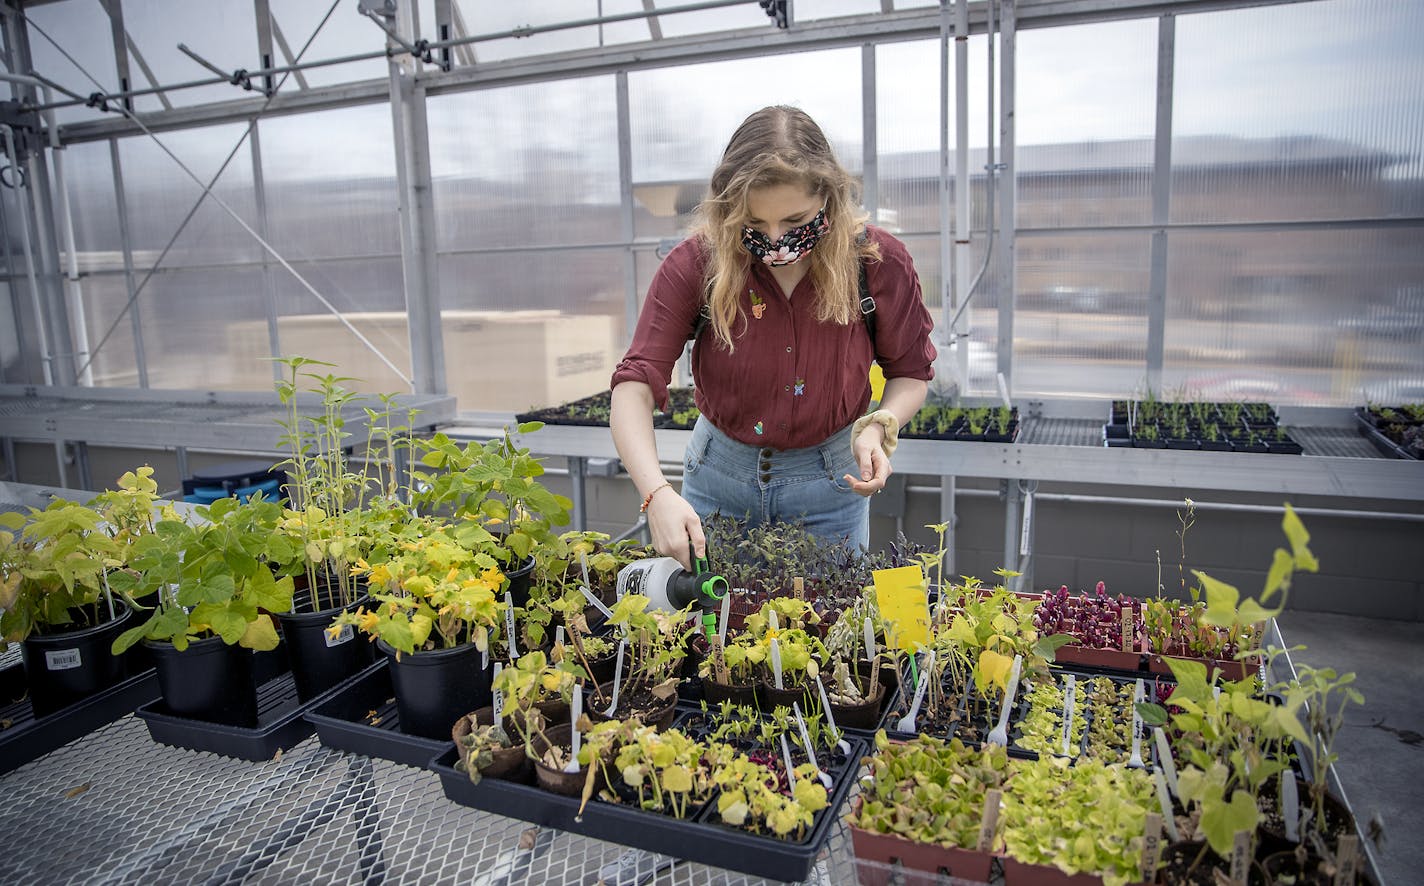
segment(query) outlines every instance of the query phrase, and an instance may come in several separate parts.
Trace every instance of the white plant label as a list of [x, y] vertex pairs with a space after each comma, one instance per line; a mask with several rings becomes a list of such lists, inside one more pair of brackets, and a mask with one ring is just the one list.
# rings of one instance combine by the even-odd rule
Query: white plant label
[[1070, 748], [1076, 689], [1076, 678], [1072, 675], [1067, 675], [1064, 693], [1064, 722], [1061, 741], [1061, 756], [1070, 757]]
[[353, 639], [354, 633], [352, 626], [348, 624], [342, 626], [334, 638], [328, 633], [324, 632], [324, 636], [326, 647], [330, 648], [342, 645]]
[[46, 669], [52, 671], [60, 671], [78, 668], [82, 666], [81, 650], [77, 648], [45, 651]]
[[1230, 879], [1233, 884], [1244, 886], [1247, 882], [1247, 875], [1251, 860], [1251, 842], [1252, 834], [1248, 831], [1238, 831], [1234, 837], [1230, 860]]
[[799, 576], [793, 578], [793, 593], [797, 600], [804, 600], [805, 596], [804, 587], [804, 578]]
[[789, 786], [794, 790], [796, 783], [796, 777], [794, 773], [794, 767], [786, 736], [783, 732], [779, 737], [788, 779]]
[[798, 703], [793, 701], [792, 706], [795, 719], [809, 760], [818, 773], [822, 773], [818, 763], [806, 724]]
[[[836, 725], [830, 702], [819, 673], [818, 673], [815, 679], [819, 696], [822, 706], [822, 711], [831, 734], [840, 741], [841, 732]], [[844, 744], [843, 740], [839, 743]]]
[[[498, 689], [493, 689], [492, 709], [494, 722], [499, 722], [504, 706], [502, 692]], [[496, 662], [494, 665], [493, 678], [493, 682], [497, 682], [503, 667], [502, 663]]]
[[604, 603], [595, 596], [587, 585], [579, 587], [581, 592], [589, 602], [592, 605], [600, 611], [606, 618], [611, 619], [613, 616], [612, 610], [607, 607]]
[[779, 630], [779, 620], [775, 609], [770, 609], [767, 614], [768, 626], [771, 630], [775, 631]]
[[1168, 741], [1161, 727], [1153, 727], [1155, 745], [1157, 750], [1159, 767], [1165, 772], [1166, 779], [1172, 796], [1178, 796], [1177, 771]]
[[506, 601], [505, 617], [506, 622], [507, 644], [510, 661], [513, 662], [518, 658], [518, 653], [516, 639], [516, 626], [512, 603], [507, 596]]
[[1300, 816], [1298, 786], [1294, 771], [1287, 769], [1282, 773], [1281, 796], [1286, 839], [1292, 842], [1299, 842], [1299, 834]]
[[721, 643], [725, 644], [726, 634], [730, 615], [731, 601], [732, 594], [728, 593], [722, 598], [719, 616], [718, 631], [718, 638]]
[[1154, 881], [1161, 853], [1162, 816], [1157, 813], [1149, 813], [1145, 819], [1143, 850], [1139, 865], [1139, 880], [1145, 883]]
[[775, 688], [779, 690], [784, 689], [783, 680], [782, 664], [778, 642], [774, 637], [771, 642], [770, 653]]
[[565, 629], [563, 625], [557, 625], [555, 633], [555, 645], [562, 646], [566, 644], [565, 633]]
[[1337, 870], [1334, 881], [1335, 886], [1353, 886], [1357, 880], [1358, 850], [1359, 840], [1358, 836], [1352, 835], [1339, 837], [1336, 856]]
[[1163, 825], [1171, 842], [1178, 842], [1180, 838], [1176, 827], [1171, 797], [1161, 770], [1157, 769], [1153, 773], [1157, 793], [1162, 816]]

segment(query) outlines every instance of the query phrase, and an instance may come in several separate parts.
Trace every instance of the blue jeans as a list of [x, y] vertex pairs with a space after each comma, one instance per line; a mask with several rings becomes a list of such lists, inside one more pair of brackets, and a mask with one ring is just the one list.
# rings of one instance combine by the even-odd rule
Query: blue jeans
[[849, 426], [818, 446], [786, 451], [760, 448], [733, 440], [714, 427], [704, 416], [698, 418], [685, 454], [682, 495], [703, 519], [716, 512], [748, 521], [750, 527], [773, 521], [788, 522], [800, 521], [817, 538], [866, 550], [869, 545], [869, 499], [857, 494], [843, 478], [846, 473], [858, 476], [859, 468], [852, 453]]

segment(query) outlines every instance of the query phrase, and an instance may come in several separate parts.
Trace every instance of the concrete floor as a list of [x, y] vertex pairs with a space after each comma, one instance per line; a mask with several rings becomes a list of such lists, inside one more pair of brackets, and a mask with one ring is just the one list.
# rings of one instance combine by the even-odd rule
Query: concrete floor
[[1377, 816], [1384, 825], [1384, 843], [1375, 849], [1379, 872], [1385, 885], [1419, 883], [1424, 866], [1424, 842], [1417, 839], [1424, 822], [1424, 712], [1418, 698], [1424, 674], [1420, 623], [1288, 610], [1278, 619], [1282, 635], [1289, 646], [1305, 645], [1306, 649], [1292, 656], [1294, 661], [1356, 674], [1356, 685], [1366, 702], [1349, 710], [1337, 743], [1337, 773], [1361, 827]]

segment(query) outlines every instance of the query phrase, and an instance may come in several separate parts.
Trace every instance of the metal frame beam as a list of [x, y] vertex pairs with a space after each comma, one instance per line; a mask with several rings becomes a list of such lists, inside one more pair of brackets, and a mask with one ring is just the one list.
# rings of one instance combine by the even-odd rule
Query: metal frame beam
[[1147, 309], [1146, 377], [1149, 390], [1160, 392], [1164, 362], [1167, 293], [1168, 229], [1170, 218], [1172, 126], [1175, 52], [1175, 16], [1165, 15], [1159, 19], [1156, 91], [1156, 113], [1152, 199], [1152, 220], [1155, 227], [1151, 236], [1150, 269], [1150, 288]]

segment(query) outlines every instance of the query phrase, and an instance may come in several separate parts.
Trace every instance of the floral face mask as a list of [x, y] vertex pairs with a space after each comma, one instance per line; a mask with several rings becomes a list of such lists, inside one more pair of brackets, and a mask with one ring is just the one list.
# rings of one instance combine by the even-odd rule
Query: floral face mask
[[824, 206], [809, 222], [787, 231], [774, 243], [768, 236], [749, 227], [744, 227], [742, 242], [745, 248], [764, 264], [775, 267], [794, 264], [806, 255], [829, 229]]

